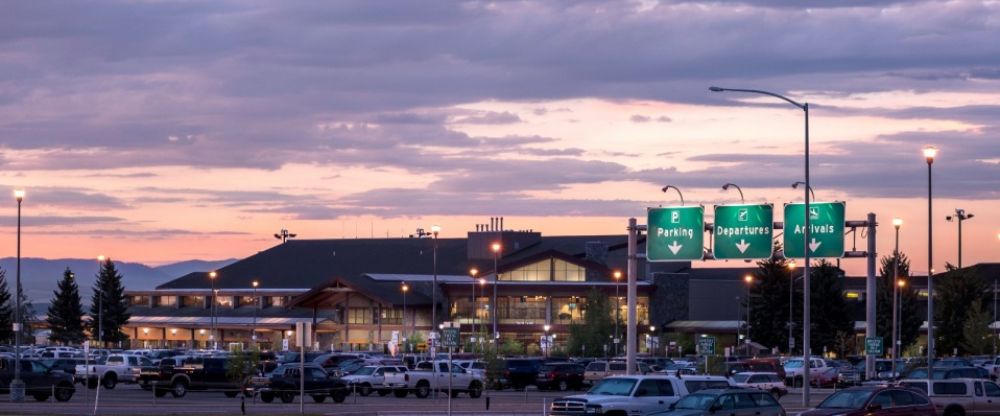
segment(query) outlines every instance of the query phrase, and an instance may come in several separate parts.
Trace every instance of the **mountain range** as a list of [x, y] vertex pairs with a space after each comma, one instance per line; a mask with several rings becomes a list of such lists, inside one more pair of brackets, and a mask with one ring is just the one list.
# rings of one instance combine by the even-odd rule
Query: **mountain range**
[[[48, 304], [67, 266], [73, 272], [77, 281], [84, 303], [89, 303], [99, 266], [96, 259], [59, 259], [21, 258], [21, 282], [26, 295], [34, 305]], [[224, 260], [189, 260], [154, 267], [139, 263], [115, 260], [115, 265], [122, 277], [126, 290], [136, 290], [151, 289], [175, 278], [197, 271], [209, 271], [220, 268], [236, 261], [238, 259], [228, 259]], [[5, 273], [9, 292], [14, 293], [16, 274], [16, 257], [0, 258], [0, 267]]]

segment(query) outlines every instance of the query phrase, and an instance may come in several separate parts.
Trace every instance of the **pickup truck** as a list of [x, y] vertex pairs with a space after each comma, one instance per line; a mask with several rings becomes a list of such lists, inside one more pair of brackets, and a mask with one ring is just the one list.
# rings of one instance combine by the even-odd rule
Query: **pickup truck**
[[729, 379], [719, 376], [688, 376], [681, 378], [674, 376], [652, 375], [611, 376], [598, 381], [586, 394], [570, 396], [553, 400], [549, 410], [548, 416], [577, 416], [597, 414], [612, 416], [642, 416], [664, 411], [683, 397], [699, 390], [715, 388], [727, 388], [733, 386]]
[[386, 395], [391, 391], [384, 387], [385, 376], [387, 373], [400, 372], [407, 372], [406, 366], [366, 366], [361, 368], [349, 375], [340, 377], [348, 386], [351, 391], [356, 391], [362, 396], [369, 396], [372, 391], [376, 391], [381, 397]]
[[299, 392], [300, 380], [303, 381], [305, 393], [309, 394], [316, 403], [322, 403], [328, 396], [336, 403], [342, 403], [346, 398], [348, 391], [346, 383], [342, 380], [331, 376], [320, 366], [316, 364], [305, 364], [304, 369], [304, 374], [300, 377], [300, 364], [281, 364], [273, 371], [267, 379], [266, 386], [256, 389], [259, 391], [261, 400], [270, 404], [276, 396], [284, 403], [292, 403]]
[[[384, 386], [392, 390], [394, 395], [399, 398], [406, 397], [411, 391], [419, 398], [425, 398], [433, 391], [448, 391], [451, 385], [450, 395], [455, 398], [461, 393], [466, 393], [472, 398], [478, 398], [482, 393], [484, 382], [482, 377], [469, 372], [457, 365], [452, 365], [450, 371], [448, 361], [435, 361], [418, 364], [417, 369], [406, 372], [385, 373]], [[434, 365], [429, 369], [425, 369], [428, 364]], [[437, 371], [432, 370], [436, 367]]]
[[246, 392], [253, 387], [246, 382], [232, 380], [227, 373], [229, 358], [189, 358], [179, 366], [163, 365], [159, 367], [159, 375], [156, 381], [154, 392], [155, 397], [164, 397], [168, 392], [175, 398], [183, 397], [191, 390], [215, 390], [222, 391], [226, 397], [235, 397], [241, 392]]
[[962, 416], [995, 415], [1000, 413], [1000, 386], [990, 380], [962, 378], [939, 380], [915, 379], [903, 380], [899, 382], [900, 386], [919, 390], [926, 394], [939, 414], [946, 416]]
[[[46, 401], [54, 392], [55, 400], [62, 402], [70, 401], [75, 391], [73, 384], [73, 376], [57, 370], [52, 370], [37, 361], [21, 360], [21, 379], [25, 384], [25, 393], [32, 396], [38, 401]], [[0, 392], [9, 393], [9, 385], [13, 379], [15, 360], [11, 358], [0, 358]]]
[[[793, 387], [801, 387], [803, 383], [803, 379], [804, 371], [802, 358], [791, 358], [784, 364], [785, 376], [785, 381], [788, 386]], [[822, 384], [823, 375], [832, 372], [836, 373], [836, 369], [829, 366], [825, 359], [814, 357], [810, 359], [810, 385]]]
[[90, 388], [96, 388], [99, 382], [106, 389], [113, 389], [120, 382], [137, 382], [141, 367], [153, 365], [147, 358], [137, 355], [111, 354], [103, 362], [87, 365], [76, 365], [74, 379]]

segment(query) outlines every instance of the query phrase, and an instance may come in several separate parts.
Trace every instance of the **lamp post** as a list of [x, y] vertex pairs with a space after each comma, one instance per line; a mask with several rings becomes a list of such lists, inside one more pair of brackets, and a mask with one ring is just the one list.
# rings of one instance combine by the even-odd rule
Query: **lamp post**
[[549, 337], [549, 332], [551, 328], [552, 327], [548, 324], [543, 325], [544, 333], [544, 338], [545, 342], [544, 355], [547, 358], [549, 355], [549, 350], [551, 347], [551, 340]]
[[796, 267], [796, 263], [793, 261], [786, 263], [789, 270], [790, 287], [789, 290], [789, 305], [788, 328], [788, 355], [791, 356], [794, 345], [794, 322], [793, 318], [794, 314], [794, 286], [795, 282], [794, 271]]
[[252, 282], [253, 292], [253, 307], [254, 309], [253, 314], [252, 337], [252, 342], [256, 345], [256, 331], [257, 315], [257, 311], [259, 304], [257, 296], [257, 289], [259, 285], [259, 281], [255, 280]]
[[956, 208], [955, 211], [955, 215], [950, 215], [946, 217], [946, 220], [950, 222], [954, 220], [957, 222], [958, 228], [958, 260], [957, 262], [958, 268], [962, 268], [962, 240], [962, 224], [965, 220], [972, 219], [975, 215], [971, 213], [967, 213], [964, 209]]
[[617, 355], [620, 342], [620, 335], [619, 331], [620, 323], [620, 293], [619, 295], [620, 281], [622, 275], [621, 271], [616, 270], [612, 273], [615, 280], [615, 287], [616, 291], [615, 302], [616, 307], [615, 314], [615, 333], [614, 344], [615, 350], [614, 354]]
[[479, 272], [477, 268], [473, 267], [469, 271], [471, 278], [472, 307], [471, 314], [471, 325], [474, 336], [478, 336], [476, 329], [476, 314], [477, 310], [476, 287], [477, 276]]
[[662, 192], [666, 193], [669, 189], [673, 189], [678, 193], [681, 203], [682, 207], [683, 206], [685, 205], [683, 196], [679, 188], [673, 185], [667, 185], [662, 188], [661, 189]]
[[20, 348], [22, 327], [21, 306], [21, 269], [20, 265], [21, 255], [21, 209], [23, 200], [25, 196], [25, 190], [14, 190], [14, 194], [17, 204], [17, 241], [16, 286], [16, 291], [14, 295], [16, 299], [15, 320], [13, 327], [15, 334], [15, 359], [14, 378], [10, 384], [10, 397], [12, 402], [23, 402], [25, 393], [25, 385], [21, 378], [21, 363], [20, 365], [21, 352]]
[[745, 203], [744, 195], [741, 188], [737, 185], [733, 183], [727, 183], [722, 186], [723, 191], [724, 190], [728, 190], [730, 187], [734, 187], [739, 193], [741, 199], [741, 203]]
[[494, 258], [494, 280], [492, 298], [490, 305], [490, 312], [492, 320], [492, 332], [493, 342], [495, 346], [495, 351], [498, 351], [499, 336], [497, 324], [498, 323], [497, 316], [497, 289], [499, 277], [498, 266], [498, 257], [502, 249], [502, 246], [500, 242], [494, 242], [491, 246]]
[[212, 300], [210, 312], [211, 314], [211, 333], [209, 338], [212, 342], [212, 349], [216, 349], [217, 345], [216, 340], [216, 307], [218, 300], [217, 291], [215, 287], [215, 281], [217, 276], [217, 272], [212, 271], [208, 273], [208, 275], [211, 284]]
[[751, 297], [751, 287], [754, 281], [753, 276], [748, 274], [744, 277], [744, 281], [747, 283], [746, 292], [747, 314], [746, 319], [746, 328], [745, 349], [748, 356], [750, 352], [750, 339], [751, 341], [750, 332], [751, 326], [750, 322], [751, 314], [751, 305], [750, 301]]
[[932, 179], [932, 165], [937, 153], [937, 148], [931, 146], [923, 148], [923, 154], [926, 160], [928, 171], [928, 263], [927, 290], [928, 295], [927, 304], [928, 324], [927, 343], [928, 345], [927, 352], [928, 380], [933, 373], [933, 361], [935, 354], [934, 327], [933, 266], [933, 230]]
[[406, 336], [406, 315], [407, 305], [406, 296], [409, 288], [406, 282], [402, 282], [401, 289], [403, 296], [403, 313], [402, 320], [403, 318], [402, 333], [403, 331], [402, 337], [408, 353], [409, 351], [409, 342]]
[[899, 218], [893, 218], [893, 224], [895, 231], [895, 243], [893, 265], [893, 272], [892, 274], [894, 282], [893, 289], [892, 335], [892, 351], [891, 356], [892, 360], [892, 372], [894, 378], [896, 375], [896, 363], [899, 354], [898, 347], [898, 303], [897, 299], [900, 294], [900, 285], [901, 281], [898, 274], [899, 256], [899, 233], [903, 220]]
[[[809, 104], [797, 102], [779, 94], [766, 91], [750, 89], [733, 89], [713, 86], [708, 89], [713, 92], [735, 92], [759, 94], [775, 97], [791, 104], [804, 112], [804, 184], [806, 188], [805, 195], [804, 212], [808, 214], [804, 216], [804, 228], [803, 237], [806, 247], [811, 237], [810, 226], [811, 228], [810, 211], [810, 175], [809, 124]], [[803, 365], [803, 380], [809, 380], [810, 374], [810, 333], [811, 329], [810, 308], [810, 250], [804, 250], [803, 299], [803, 362], [807, 365]], [[803, 383], [802, 398], [803, 407], [810, 407], [810, 383]]]
[[[484, 341], [482, 336], [485, 332], [485, 324], [482, 323], [480, 319], [476, 319], [480, 323], [479, 327], [477, 334], [480, 346], [480, 352], [485, 353]], [[485, 286], [487, 282], [485, 278], [480, 277], [478, 280], [480, 288], [480, 295], [485, 296]], [[478, 308], [476, 311], [476, 315], [478, 318]]]
[[[436, 225], [431, 226], [432, 242], [433, 240], [432, 248], [432, 271], [433, 275], [432, 280], [432, 288], [431, 292], [432, 296], [432, 318], [431, 325], [432, 331], [437, 327], [436, 312], [438, 308], [438, 305], [436, 301], [437, 296], [436, 295], [438, 289], [437, 282], [437, 257], [438, 235], [440, 231], [440, 227]], [[434, 340], [432, 345], [436, 348], [437, 345], [436, 330], [431, 338]]]

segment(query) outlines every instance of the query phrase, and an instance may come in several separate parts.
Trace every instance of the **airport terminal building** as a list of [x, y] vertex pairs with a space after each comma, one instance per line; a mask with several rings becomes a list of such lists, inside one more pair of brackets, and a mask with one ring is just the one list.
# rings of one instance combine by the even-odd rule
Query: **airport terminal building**
[[[467, 238], [435, 238], [423, 233], [407, 238], [298, 240], [292, 239], [212, 272], [191, 273], [158, 286], [153, 290], [129, 291], [131, 319], [126, 329], [134, 347], [205, 347], [217, 342], [222, 348], [235, 343], [246, 345], [256, 339], [262, 348], [279, 349], [294, 345], [293, 333], [296, 322], [311, 322], [318, 348], [342, 350], [384, 350], [387, 344], [417, 334], [425, 341], [431, 328], [432, 298], [438, 301], [437, 322], [451, 321], [460, 324], [463, 340], [492, 332], [491, 299], [496, 290], [497, 329], [503, 339], [516, 339], [526, 346], [538, 345], [547, 324], [558, 346], [566, 339], [570, 325], [583, 321], [587, 296], [595, 289], [619, 305], [621, 320], [625, 320], [627, 240], [626, 235], [546, 236], [531, 230], [502, 230], [498, 218], [467, 233]], [[733, 345], [745, 312], [743, 276], [755, 271], [755, 264], [739, 262], [742, 267], [692, 268], [690, 263], [648, 263], [639, 258], [637, 329], [640, 337], [665, 333], [711, 334], [719, 336], [721, 345]], [[863, 332], [864, 277], [845, 277], [845, 297], [854, 303], [859, 333]], [[644, 240], [639, 238], [638, 252], [645, 252]], [[491, 250], [496, 242], [501, 246], [498, 252]]]

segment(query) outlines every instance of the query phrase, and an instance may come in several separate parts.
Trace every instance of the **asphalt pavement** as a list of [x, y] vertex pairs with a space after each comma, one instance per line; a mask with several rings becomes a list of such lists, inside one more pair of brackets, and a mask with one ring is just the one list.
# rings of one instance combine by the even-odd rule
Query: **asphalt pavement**
[[[84, 389], [77, 385], [76, 393], [69, 402], [38, 402], [29, 396], [24, 403], [11, 403], [7, 395], [0, 396], [0, 415], [94, 415], [96, 401], [97, 414], [118, 416], [133, 415], [155, 416], [164, 415], [299, 415], [299, 398], [289, 405], [276, 400], [271, 403], [263, 403], [257, 398], [238, 397], [230, 398], [218, 391], [205, 392], [191, 391], [183, 398], [164, 397], [156, 399], [151, 392], [142, 390], [134, 385], [120, 385], [113, 390], [101, 389], [97, 398], [97, 390]], [[382, 416], [427, 416], [447, 414], [448, 404], [446, 394], [440, 394], [438, 398], [420, 399], [410, 395], [405, 398], [397, 398], [391, 395], [383, 397], [373, 394], [367, 397], [352, 394], [342, 403], [333, 403], [328, 399], [322, 403], [316, 403], [307, 395], [304, 401], [304, 413], [311, 415]], [[575, 392], [540, 392], [529, 388], [528, 392], [507, 390], [485, 392], [481, 398], [471, 399], [466, 394], [452, 399], [452, 415], [479, 415], [502, 416], [542, 415], [552, 400]], [[790, 415], [802, 411], [800, 392], [796, 389], [779, 400]], [[811, 404], [816, 405], [833, 390], [813, 389]], [[487, 397], [490, 405], [487, 411]]]

